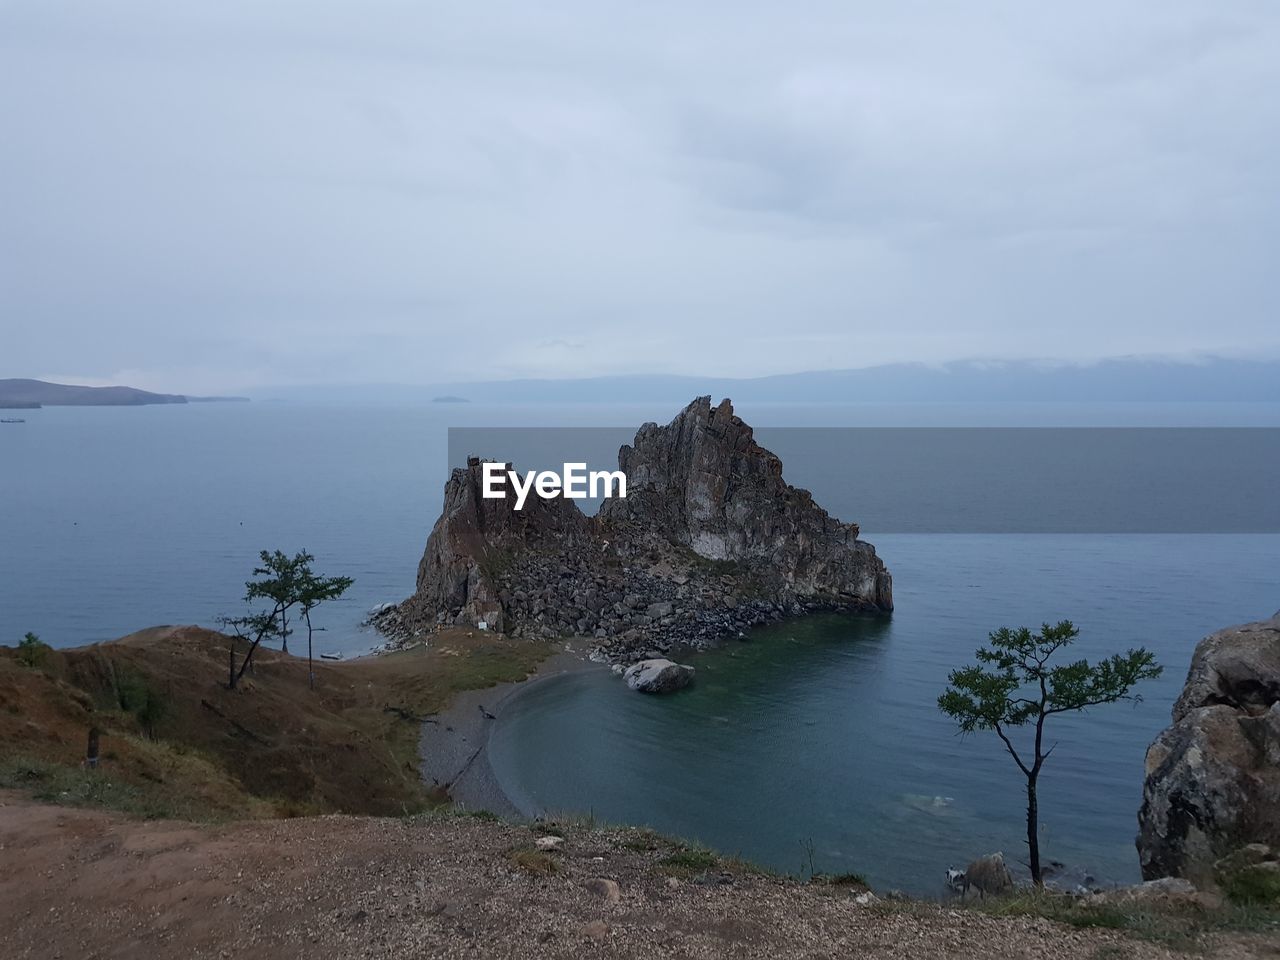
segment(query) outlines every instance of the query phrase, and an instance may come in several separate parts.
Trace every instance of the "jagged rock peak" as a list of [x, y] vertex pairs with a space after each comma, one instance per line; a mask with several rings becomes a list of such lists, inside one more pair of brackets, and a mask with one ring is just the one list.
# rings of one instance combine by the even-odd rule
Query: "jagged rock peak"
[[443, 509], [430, 534], [418, 570], [415, 599], [422, 606], [453, 612], [451, 616], [467, 623], [485, 622], [494, 629], [504, 629], [502, 606], [493, 575], [511, 553], [541, 545], [555, 550], [590, 540], [590, 521], [570, 500], [530, 496], [522, 510], [514, 510], [510, 498], [490, 499], [483, 498], [482, 460], [471, 456], [465, 468], [455, 468], [446, 484]]
[[782, 480], [782, 461], [755, 442], [752, 428], [734, 414], [731, 402], [727, 397], [713, 409], [710, 395], [695, 399], [665, 427], [651, 422], [640, 427], [633, 444], [621, 447], [618, 464], [628, 477], [628, 498], [605, 502], [599, 515], [606, 521], [632, 520], [663, 533], [709, 560], [742, 559], [767, 555], [776, 535], [770, 520], [785, 509], [797, 491]]
[[650, 423], [641, 426], [632, 445], [621, 447], [618, 464], [628, 477], [628, 498], [606, 501], [599, 514], [604, 523], [632, 525], [684, 546], [707, 560], [737, 561], [757, 566], [775, 589], [801, 595], [840, 594], [859, 596], [884, 609], [892, 609], [891, 579], [869, 544], [861, 543], [857, 524], [840, 522], [815, 503], [810, 493], [785, 482], [779, 457], [757, 444], [751, 427], [735, 414], [729, 398], [712, 408], [710, 395], [695, 399], [665, 427]]

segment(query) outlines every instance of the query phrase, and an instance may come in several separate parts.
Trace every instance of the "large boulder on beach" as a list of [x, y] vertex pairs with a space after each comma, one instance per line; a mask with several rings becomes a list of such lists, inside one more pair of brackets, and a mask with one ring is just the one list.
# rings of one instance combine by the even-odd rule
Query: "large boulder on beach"
[[1149, 747], [1137, 843], [1144, 878], [1184, 877], [1199, 883], [1212, 883], [1215, 863], [1247, 844], [1280, 845], [1280, 616], [1268, 620], [1229, 628], [1205, 638], [1196, 648], [1184, 689], [1173, 709], [1173, 723]]
[[667, 659], [649, 659], [635, 663], [624, 672], [623, 678], [630, 688], [639, 692], [655, 694], [671, 693], [688, 686], [693, 681], [695, 670], [692, 666], [679, 664]]

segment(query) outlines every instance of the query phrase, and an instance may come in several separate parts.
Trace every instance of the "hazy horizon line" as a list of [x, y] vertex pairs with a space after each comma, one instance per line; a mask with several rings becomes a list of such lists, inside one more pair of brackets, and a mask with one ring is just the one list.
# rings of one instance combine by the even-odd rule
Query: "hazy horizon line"
[[180, 384], [138, 386], [138, 379], [130, 379], [128, 370], [111, 377], [51, 373], [0, 378], [5, 379], [28, 379], [70, 386], [103, 387], [112, 386], [131, 387], [149, 392], [196, 396], [242, 395], [254, 391], [332, 388], [400, 388], [461, 387], [490, 384], [550, 384], [599, 381], [682, 380], [730, 381], [748, 383], [792, 377], [833, 375], [897, 369], [940, 373], [956, 368], [977, 371], [1015, 368], [1046, 373], [1074, 369], [1083, 370], [1121, 363], [1152, 366], [1203, 367], [1223, 363], [1258, 365], [1280, 363], [1280, 346], [1243, 355], [1228, 353], [1134, 353], [1099, 356], [1091, 359], [1054, 358], [1045, 356], [999, 357], [976, 355], [944, 361], [893, 361], [857, 366], [820, 367], [777, 371], [769, 374], [746, 375], [672, 372], [645, 370], [635, 372], [550, 376], [535, 375], [463, 379], [314, 380], [264, 381], [233, 387], [191, 390]]

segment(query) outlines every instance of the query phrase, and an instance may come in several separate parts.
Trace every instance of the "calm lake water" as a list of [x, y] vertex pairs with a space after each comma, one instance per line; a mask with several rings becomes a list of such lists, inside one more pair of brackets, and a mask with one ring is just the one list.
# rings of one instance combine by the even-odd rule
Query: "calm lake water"
[[[1197, 639], [1220, 626], [1269, 616], [1280, 604], [1280, 535], [879, 534], [863, 525], [894, 574], [897, 609], [891, 618], [814, 618], [772, 626], [720, 652], [699, 656], [696, 687], [673, 698], [640, 698], [606, 675], [584, 674], [536, 685], [506, 713], [494, 732], [491, 757], [504, 786], [528, 809], [592, 811], [603, 819], [644, 823], [791, 870], [860, 871], [879, 884], [932, 893], [944, 867], [995, 849], [1022, 855], [1020, 775], [990, 737], [957, 738], [934, 704], [948, 670], [966, 662], [991, 628], [1069, 617], [1084, 629], [1081, 652], [1092, 655], [1139, 643], [1152, 647], [1169, 670], [1139, 704], [1101, 708], [1084, 718], [1060, 718], [1054, 733], [1061, 743], [1043, 774], [1044, 853], [1116, 881], [1137, 878], [1133, 840], [1145, 745], [1165, 723]], [[679, 405], [496, 408], [479, 405], [341, 408], [256, 404], [23, 411], [24, 424], [0, 425], [0, 642], [15, 643], [27, 629], [62, 647], [107, 639], [158, 623], [205, 623], [235, 612], [259, 548], [311, 549], [320, 571], [355, 576], [353, 591], [322, 614], [318, 649], [358, 655], [378, 640], [359, 624], [373, 604], [409, 595], [427, 533], [442, 503], [448, 426], [608, 425], [670, 419]], [[739, 413], [758, 426], [1077, 425], [1276, 426], [1280, 417], [1275, 405], [923, 405], [799, 407], [739, 405]], [[825, 491], [818, 476], [814, 493], [847, 519], [859, 519], [858, 494], [837, 477]]]
[[1166, 724], [1197, 639], [1223, 625], [1270, 616], [1279, 605], [1280, 538], [1273, 536], [905, 535], [875, 538], [894, 573], [896, 610], [891, 617], [812, 617], [758, 629], [749, 639], [691, 659], [698, 671], [695, 686], [669, 698], [640, 697], [606, 672], [568, 675], [535, 685], [503, 712], [490, 740], [490, 759], [504, 788], [524, 811], [589, 811], [603, 820], [646, 824], [789, 872], [811, 869], [829, 873], [860, 872], [877, 885], [923, 894], [939, 893], [944, 869], [998, 849], [1011, 859], [1025, 856], [1023, 779], [993, 734], [961, 738], [935, 705], [950, 669], [964, 665], [991, 629], [1070, 618], [1082, 629], [1078, 654], [1092, 658], [1140, 644], [1154, 650], [1167, 673], [1143, 688], [1144, 702], [1097, 708], [1084, 717], [1054, 717], [1048, 735], [1059, 744], [1041, 776], [1042, 853], [1109, 882], [1140, 880], [1134, 844], [1146, 746]]

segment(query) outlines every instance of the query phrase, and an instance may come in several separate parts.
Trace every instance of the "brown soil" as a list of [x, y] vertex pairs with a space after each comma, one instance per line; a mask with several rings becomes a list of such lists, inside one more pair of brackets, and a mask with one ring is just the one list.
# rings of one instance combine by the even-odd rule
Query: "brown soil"
[[[433, 637], [431, 646], [345, 662], [315, 661], [316, 687], [308, 689], [307, 660], [260, 647], [253, 669], [234, 691], [227, 688], [229, 638], [197, 627], [156, 627], [107, 644], [46, 652], [39, 670], [21, 664], [13, 650], [0, 647], [0, 784], [29, 785], [36, 794], [65, 787], [44, 765], [65, 773], [80, 768], [90, 726], [101, 728], [101, 769], [114, 785], [129, 785], [138, 802], [116, 804], [137, 813], [198, 819], [335, 812], [399, 815], [425, 808], [435, 800], [419, 778], [417, 752], [421, 719], [442, 709], [456, 692], [523, 678], [553, 649], [548, 645], [521, 644], [478, 631], [450, 630]], [[82, 781], [63, 791], [73, 801]], [[145, 707], [148, 696], [156, 706], [150, 714]]]
[[[133, 820], [101, 811], [40, 805], [11, 792], [0, 794], [0, 937], [5, 958], [187, 958], [239, 956], [280, 958], [555, 957], [707, 957], [1012, 958], [1167, 959], [1184, 955], [1107, 930], [1081, 930], [1034, 917], [1005, 917], [921, 905], [857, 904], [858, 887], [800, 885], [721, 863], [703, 876], [670, 864], [671, 846], [637, 831], [600, 831], [562, 825], [563, 849], [549, 855], [533, 854], [532, 828], [441, 814], [410, 820], [334, 816], [203, 825]], [[1238, 959], [1276, 956], [1276, 945], [1235, 934], [1200, 944], [1207, 956]], [[609, 903], [607, 884], [589, 884], [600, 876], [617, 882], [620, 898]]]

